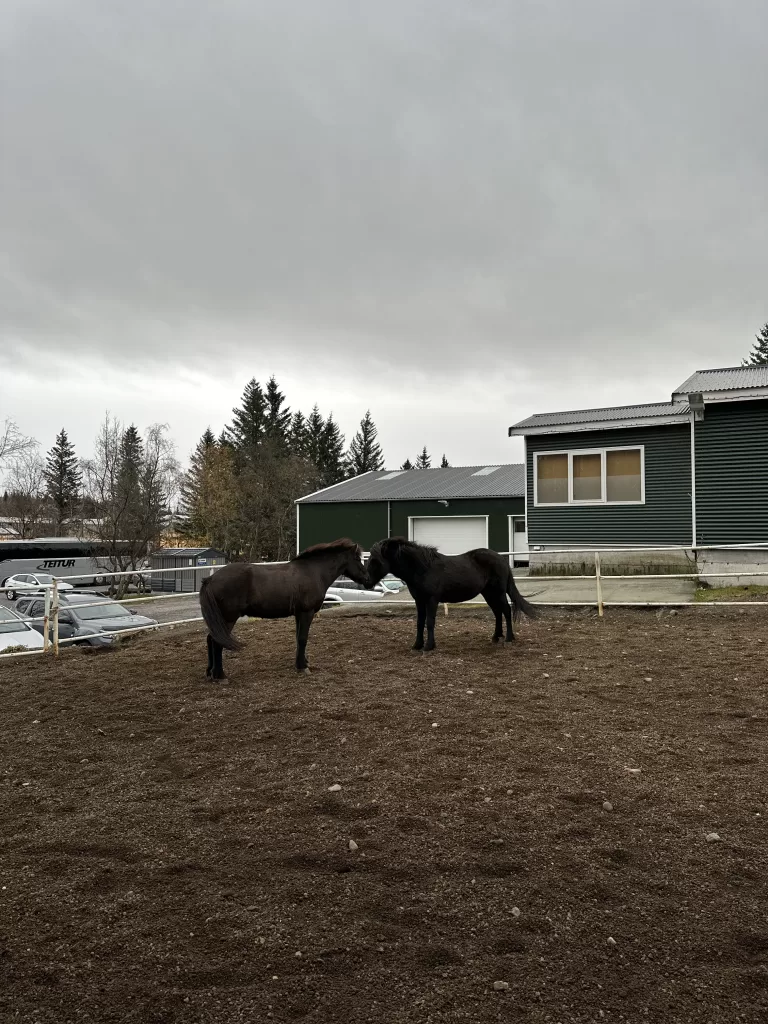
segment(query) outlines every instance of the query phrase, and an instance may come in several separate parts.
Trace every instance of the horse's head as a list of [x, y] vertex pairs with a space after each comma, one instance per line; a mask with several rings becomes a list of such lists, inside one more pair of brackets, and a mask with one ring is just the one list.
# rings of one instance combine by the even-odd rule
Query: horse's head
[[355, 582], [365, 586], [369, 585], [368, 574], [362, 560], [362, 548], [358, 545], [347, 549], [346, 558], [339, 573], [346, 576]]
[[369, 587], [373, 587], [392, 571], [392, 562], [396, 557], [399, 538], [390, 538], [378, 542], [372, 546], [367, 566], [368, 572]]

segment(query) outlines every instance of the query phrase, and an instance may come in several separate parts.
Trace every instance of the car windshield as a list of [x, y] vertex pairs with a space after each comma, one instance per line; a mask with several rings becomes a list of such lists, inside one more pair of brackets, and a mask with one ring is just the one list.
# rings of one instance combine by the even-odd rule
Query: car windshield
[[395, 580], [384, 579], [380, 582], [384, 585], [383, 586], [390, 590], [395, 590], [399, 589], [400, 584]]
[[130, 612], [116, 602], [106, 601], [87, 607], [80, 607], [76, 604], [72, 606], [76, 611], [78, 617], [83, 620], [111, 619], [130, 616]]
[[29, 628], [29, 627], [8, 610], [0, 606], [0, 634], [7, 633], [23, 632]]
[[53, 577], [48, 574], [38, 574], [32, 579], [36, 579], [38, 583], [43, 584], [53, 584]]

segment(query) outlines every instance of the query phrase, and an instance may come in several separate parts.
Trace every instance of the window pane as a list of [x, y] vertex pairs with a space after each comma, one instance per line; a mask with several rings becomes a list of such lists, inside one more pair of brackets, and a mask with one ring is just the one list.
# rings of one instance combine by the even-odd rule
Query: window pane
[[626, 451], [610, 451], [606, 453], [607, 495], [607, 501], [641, 501], [641, 453], [639, 449]]
[[602, 495], [601, 480], [601, 457], [599, 453], [584, 455], [573, 455], [573, 497], [574, 501], [601, 500]]
[[566, 503], [568, 499], [568, 457], [565, 453], [556, 455], [538, 455], [536, 460], [537, 470], [537, 499], [539, 503]]

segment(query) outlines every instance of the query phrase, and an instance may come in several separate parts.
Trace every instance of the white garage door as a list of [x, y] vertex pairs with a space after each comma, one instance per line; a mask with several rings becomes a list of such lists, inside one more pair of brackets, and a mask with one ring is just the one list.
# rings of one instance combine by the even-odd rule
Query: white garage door
[[435, 518], [415, 518], [411, 520], [411, 539], [419, 543], [436, 547], [441, 552], [447, 554], [459, 554], [472, 549], [487, 546], [487, 521], [485, 517], [453, 517], [448, 516]]

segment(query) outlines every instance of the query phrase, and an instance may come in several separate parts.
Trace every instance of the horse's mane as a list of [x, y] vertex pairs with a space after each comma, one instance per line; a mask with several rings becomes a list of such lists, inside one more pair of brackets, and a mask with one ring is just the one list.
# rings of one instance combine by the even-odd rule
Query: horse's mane
[[397, 550], [398, 554], [402, 553], [414, 561], [426, 568], [430, 566], [439, 553], [436, 547], [419, 544], [401, 537], [395, 537], [386, 542]]
[[311, 546], [292, 557], [291, 561], [300, 560], [307, 560], [320, 557], [326, 554], [347, 551], [360, 551], [359, 545], [354, 541], [348, 538], [343, 538], [327, 543], [322, 543]]

